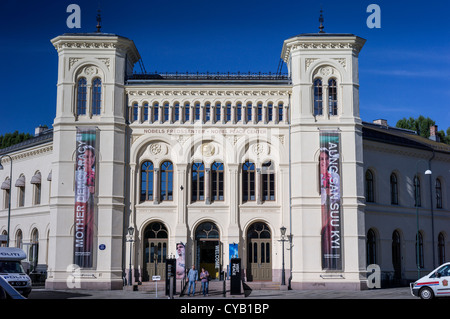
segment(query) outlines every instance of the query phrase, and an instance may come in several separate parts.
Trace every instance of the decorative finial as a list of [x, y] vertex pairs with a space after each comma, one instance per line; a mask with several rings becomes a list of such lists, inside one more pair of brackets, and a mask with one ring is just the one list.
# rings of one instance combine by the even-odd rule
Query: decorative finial
[[97, 27], [96, 25], [97, 30], [96, 32], [100, 33], [101, 31], [100, 32], [101, 26], [101, 20], [100, 9], [98, 9], [98, 12], [96, 20], [97, 20]]
[[325, 33], [323, 23], [324, 22], [323, 13], [322, 15], [323, 11], [321, 8], [320, 13], [319, 21], [320, 23], [319, 29], [320, 29], [319, 33]]

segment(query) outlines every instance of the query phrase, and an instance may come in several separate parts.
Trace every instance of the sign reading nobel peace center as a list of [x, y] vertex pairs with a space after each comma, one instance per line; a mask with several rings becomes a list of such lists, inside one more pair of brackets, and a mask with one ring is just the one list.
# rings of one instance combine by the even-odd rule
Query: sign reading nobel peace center
[[94, 224], [95, 209], [94, 208], [94, 198], [96, 182], [96, 128], [77, 128], [76, 139], [75, 191], [74, 229], [74, 263], [82, 268], [87, 268], [92, 267]]
[[340, 158], [340, 135], [338, 131], [326, 131], [320, 130], [320, 182], [322, 225], [322, 268], [332, 270], [342, 270], [342, 253], [341, 212], [341, 194], [340, 179], [341, 175]]

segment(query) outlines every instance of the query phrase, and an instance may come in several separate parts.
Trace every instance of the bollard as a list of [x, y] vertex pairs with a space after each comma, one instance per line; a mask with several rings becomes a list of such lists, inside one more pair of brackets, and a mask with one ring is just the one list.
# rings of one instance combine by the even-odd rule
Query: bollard
[[169, 291], [169, 299], [173, 299], [173, 281], [174, 279], [172, 275], [170, 273], [169, 284], [170, 284]]
[[223, 297], [226, 297], [226, 275], [224, 270], [223, 283]]

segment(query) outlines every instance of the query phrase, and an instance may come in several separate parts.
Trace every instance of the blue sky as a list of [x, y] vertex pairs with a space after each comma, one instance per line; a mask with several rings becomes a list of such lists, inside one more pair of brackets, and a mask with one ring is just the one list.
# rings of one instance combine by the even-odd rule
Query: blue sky
[[[0, 134], [16, 131], [33, 133], [37, 125], [52, 125], [56, 107], [57, 53], [50, 42], [52, 38], [67, 32], [95, 32], [97, 8], [102, 10], [102, 31], [127, 37], [135, 42], [147, 71], [170, 72], [277, 72], [283, 40], [301, 33], [317, 32], [320, 6], [324, 9], [325, 31], [331, 33], [352, 33], [368, 40], [360, 54], [360, 116], [365, 122], [383, 118], [392, 126], [403, 117], [425, 115], [435, 120], [440, 129], [446, 130], [450, 125], [450, 29], [447, 24], [450, 5], [449, 0], [369, 0], [314, 1], [270, 0], [222, 0], [208, 1], [204, 0], [92, 1], [81, 0], [59, 1], [40, 0], [28, 1], [1, 0], [0, 5], [0, 68], [1, 72], [0, 83], [1, 103]], [[81, 29], [68, 29], [66, 7], [73, 2], [81, 7]], [[370, 3], [379, 4], [381, 11], [381, 29], [369, 29], [366, 22], [369, 14], [365, 11]], [[282, 71], [287, 71], [285, 64]]]

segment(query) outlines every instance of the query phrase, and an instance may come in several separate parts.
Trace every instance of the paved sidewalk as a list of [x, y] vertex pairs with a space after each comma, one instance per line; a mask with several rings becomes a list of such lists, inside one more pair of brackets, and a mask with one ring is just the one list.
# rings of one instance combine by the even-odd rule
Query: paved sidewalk
[[[419, 299], [411, 295], [409, 287], [402, 287], [400, 288], [391, 288], [375, 289], [359, 291], [316, 290], [290, 290], [286, 291], [270, 290], [253, 290], [249, 293], [238, 295], [230, 295], [228, 291], [225, 298], [222, 292], [211, 292], [206, 298], [199, 292], [193, 297], [175, 295], [175, 299], [191, 300], [195, 299], [253, 299]], [[50, 290], [42, 288], [38, 288], [33, 290], [28, 299], [168, 299], [163, 290], [159, 291], [157, 297], [155, 291], [129, 291], [121, 290], [103, 291], [81, 290]]]

